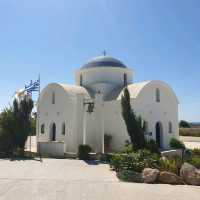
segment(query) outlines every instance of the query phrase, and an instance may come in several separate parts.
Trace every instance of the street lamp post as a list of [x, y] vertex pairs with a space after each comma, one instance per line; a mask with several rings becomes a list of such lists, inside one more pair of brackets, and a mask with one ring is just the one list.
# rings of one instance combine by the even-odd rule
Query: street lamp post
[[[100, 117], [101, 132], [100, 136], [101, 134], [101, 145], [100, 150], [101, 148], [101, 153], [104, 153], [104, 128], [105, 130], [104, 125], [105, 127], [104, 120], [104, 103], [101, 101], [97, 101], [96, 109], [97, 113], [99, 110], [99, 115], [96, 115]], [[83, 106], [84, 104], [84, 109], [86, 105], [87, 106], [87, 110], [85, 112], [85, 108], [84, 111], [83, 128], [83, 142], [84, 146], [86, 143], [87, 129], [86, 125], [87, 127], [87, 123], [86, 114], [88, 113], [90, 114], [94, 112], [94, 109], [95, 105], [94, 101], [84, 101]], [[97, 93], [100, 94], [100, 92]], [[99, 109], [100, 107], [100, 111]]]
[[85, 106], [87, 106], [87, 108], [86, 113], [84, 108], [84, 115], [83, 130], [83, 143], [85, 146], [86, 142], [86, 122], [87, 124], [86, 118], [86, 114], [89, 113], [90, 114], [94, 112], [94, 102], [84, 102], [83, 104], [85, 109]]
[[105, 130], [104, 125], [105, 127], [104, 120], [104, 104], [102, 103], [101, 117], [102, 123], [102, 152], [104, 155], [104, 128]]

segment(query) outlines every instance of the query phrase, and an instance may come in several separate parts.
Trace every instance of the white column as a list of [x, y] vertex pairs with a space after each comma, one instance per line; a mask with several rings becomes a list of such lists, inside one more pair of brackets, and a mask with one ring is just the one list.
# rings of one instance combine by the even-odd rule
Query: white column
[[37, 128], [36, 133], [36, 139], [37, 147], [37, 151], [40, 155], [40, 137], [39, 139], [40, 135], [40, 114], [39, 110], [40, 112], [39, 107], [39, 99], [38, 97], [37, 106], [37, 114], [36, 118], [37, 116], [36, 121], [36, 130]]
[[101, 111], [102, 113], [101, 117], [102, 119], [101, 118], [102, 126], [102, 153], [104, 153], [104, 128], [105, 130], [104, 125], [104, 103], [102, 103], [101, 106], [102, 106]]
[[87, 113], [85, 109], [85, 105], [84, 107], [84, 111], [83, 122], [83, 143], [85, 146], [86, 142], [86, 125], [87, 121], [86, 116], [87, 118]]

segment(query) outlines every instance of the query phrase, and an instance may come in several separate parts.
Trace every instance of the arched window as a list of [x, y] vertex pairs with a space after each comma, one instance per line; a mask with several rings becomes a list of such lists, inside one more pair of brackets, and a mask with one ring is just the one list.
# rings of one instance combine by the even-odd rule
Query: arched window
[[42, 135], [43, 134], [45, 133], [45, 124], [42, 124], [41, 127], [41, 131], [40, 129]]
[[127, 86], [127, 75], [128, 74], [124, 73], [124, 86]]
[[55, 92], [53, 92], [52, 95], [52, 104], [55, 104]]
[[144, 128], [145, 133], [148, 133], [148, 122], [146, 121], [144, 121], [144, 126], [143, 124]]
[[82, 86], [83, 82], [83, 78], [81, 73], [80, 75], [80, 86]]
[[65, 135], [65, 128], [66, 130], [65, 126], [65, 122], [63, 122], [62, 125], [62, 135]]
[[156, 141], [156, 142], [159, 148], [162, 148], [163, 146], [163, 127], [161, 122], [157, 122], [155, 128], [155, 133], [156, 139], [155, 137]]
[[172, 133], [173, 131], [172, 122], [169, 122], [168, 126], [169, 130], [169, 133]]
[[160, 91], [157, 87], [156, 92], [156, 102], [160, 102]]

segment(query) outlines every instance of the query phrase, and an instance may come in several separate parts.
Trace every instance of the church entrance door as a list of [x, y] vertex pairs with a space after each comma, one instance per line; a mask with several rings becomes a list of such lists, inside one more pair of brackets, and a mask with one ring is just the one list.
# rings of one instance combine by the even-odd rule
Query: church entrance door
[[53, 123], [52, 128], [52, 141], [55, 141], [56, 139], [56, 125], [57, 124]]
[[162, 148], [162, 126], [161, 122], [157, 122], [156, 125], [156, 142], [159, 148]]

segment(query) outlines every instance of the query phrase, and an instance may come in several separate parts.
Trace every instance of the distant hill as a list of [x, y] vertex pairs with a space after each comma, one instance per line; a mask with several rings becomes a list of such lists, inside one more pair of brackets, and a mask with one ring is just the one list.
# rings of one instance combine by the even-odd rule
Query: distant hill
[[192, 122], [190, 123], [192, 127], [200, 127], [200, 122]]

